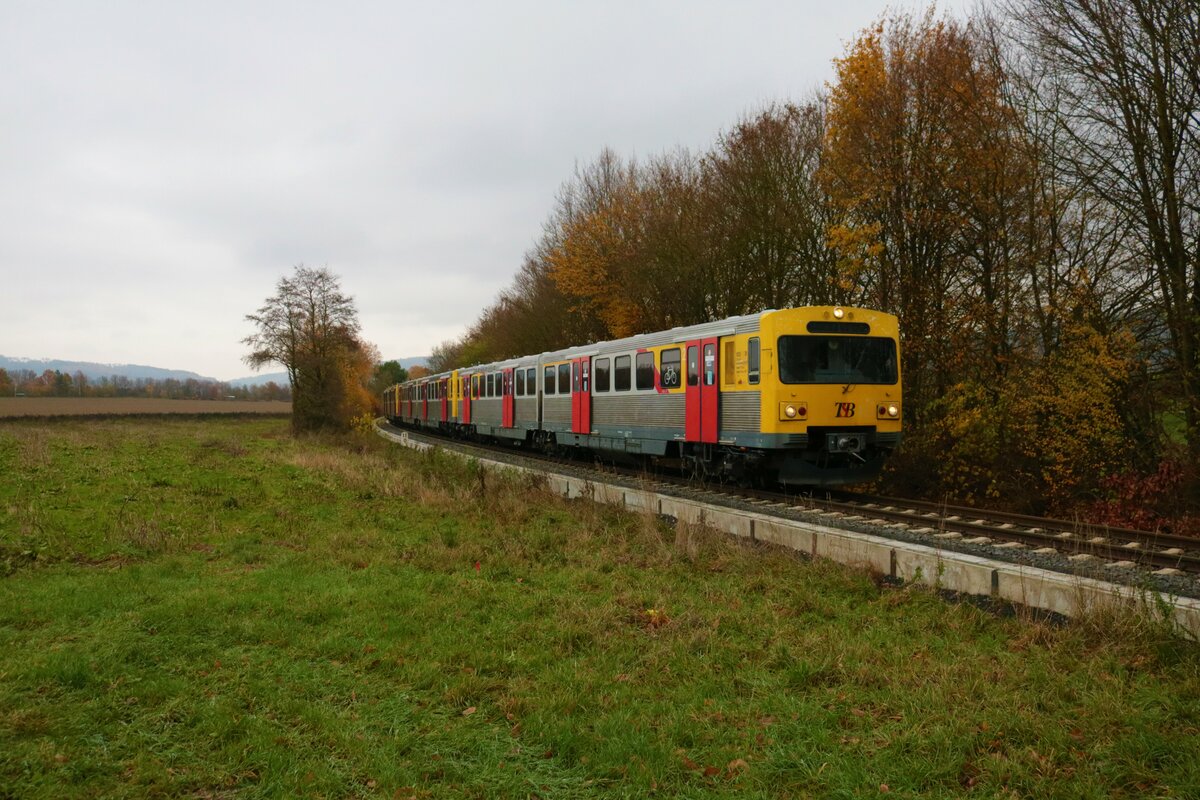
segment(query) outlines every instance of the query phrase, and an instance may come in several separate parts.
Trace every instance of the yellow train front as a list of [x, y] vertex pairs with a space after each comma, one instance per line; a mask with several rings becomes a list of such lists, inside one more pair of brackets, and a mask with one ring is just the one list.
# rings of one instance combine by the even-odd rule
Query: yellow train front
[[901, 383], [897, 318], [890, 314], [857, 308], [805, 307], [764, 312], [465, 368], [422, 378], [388, 390], [384, 402], [392, 422], [437, 430], [457, 436], [507, 442], [542, 449], [591, 451], [599, 455], [681, 464], [689, 473], [718, 479], [815, 486], [841, 485], [873, 479], [901, 438]]
[[725, 391], [732, 395], [751, 387], [756, 360], [761, 390], [760, 414], [765, 474], [783, 484], [833, 486], [870, 480], [878, 474], [887, 456], [901, 443], [902, 402], [898, 322], [894, 315], [862, 309], [835, 307], [810, 307], [763, 313], [760, 320], [760, 352], [756, 357], [747, 341], [744, 367], [737, 355], [740, 343], [735, 339], [734, 385]]

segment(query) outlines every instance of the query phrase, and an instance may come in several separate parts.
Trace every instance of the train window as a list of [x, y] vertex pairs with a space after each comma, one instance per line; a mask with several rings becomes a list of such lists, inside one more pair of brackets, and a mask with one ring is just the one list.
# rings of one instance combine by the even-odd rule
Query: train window
[[526, 392], [525, 385], [525, 372], [522, 368], [515, 371], [515, 387], [516, 389], [515, 394], [519, 397], [524, 396]]
[[679, 347], [661, 351], [660, 358], [660, 386], [666, 389], [679, 387], [681, 383], [681, 356]]
[[594, 366], [594, 392], [609, 392], [610, 380], [609, 374], [610, 368], [610, 358], [595, 359]]
[[636, 359], [635, 380], [637, 389], [641, 390], [654, 388], [654, 357], [653, 353], [637, 353]]
[[558, 394], [571, 394], [571, 364], [558, 364]]
[[486, 397], [495, 397], [495, 377], [493, 373], [488, 373], [486, 377]]
[[716, 381], [716, 368], [717, 370], [716, 348], [716, 344], [704, 344], [704, 380], [703, 382], [705, 386], [712, 386]]
[[581, 376], [580, 373], [580, 366], [579, 362], [572, 362], [572, 393], [579, 393], [581, 388], [580, 381]]
[[692, 345], [687, 348], [687, 386], [697, 386], [699, 383], [699, 357], [698, 355], [699, 349], [697, 345]]
[[838, 336], [793, 336], [780, 336], [778, 354], [780, 380], [786, 384], [822, 383], [891, 385], [897, 382], [898, 376], [895, 341], [889, 338]]
[[614, 363], [615, 384], [614, 391], [628, 391], [631, 387], [631, 357], [627, 355], [616, 357]]
[[552, 395], [556, 394], [556, 369], [552, 366], [547, 366], [544, 370], [544, 390], [545, 395]]
[[536, 371], [534, 367], [531, 367], [526, 369], [526, 379], [527, 391], [529, 395], [533, 396], [537, 394], [536, 383]]
[[760, 381], [760, 363], [761, 359], [760, 340], [758, 337], [750, 337], [748, 344], [748, 383], [757, 385]]

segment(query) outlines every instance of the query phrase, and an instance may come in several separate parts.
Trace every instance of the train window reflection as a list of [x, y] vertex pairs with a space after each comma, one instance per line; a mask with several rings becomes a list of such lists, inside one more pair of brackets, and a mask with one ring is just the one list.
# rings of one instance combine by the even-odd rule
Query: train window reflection
[[891, 339], [838, 336], [780, 336], [778, 343], [780, 381], [786, 384], [826, 383], [891, 385], [897, 383], [898, 374], [895, 342]]
[[595, 360], [594, 365], [594, 384], [593, 391], [600, 393], [609, 391], [610, 383], [609, 372], [610, 374], [610, 360], [607, 358], [600, 358]]
[[748, 343], [748, 382], [751, 384], [758, 384], [760, 380], [760, 362], [761, 358], [760, 347], [760, 339], [757, 337], [751, 337]]
[[615, 391], [628, 391], [631, 387], [631, 357], [627, 355], [616, 357], [614, 362], [615, 382]]

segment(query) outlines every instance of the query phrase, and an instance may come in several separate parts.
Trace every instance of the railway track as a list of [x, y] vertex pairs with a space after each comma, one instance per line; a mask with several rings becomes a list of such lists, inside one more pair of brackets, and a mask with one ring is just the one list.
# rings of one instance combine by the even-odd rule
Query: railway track
[[447, 438], [422, 430], [398, 429], [450, 448], [492, 457], [500, 453], [542, 463], [549, 467], [567, 466], [575, 470], [595, 470], [597, 479], [620, 477], [705, 502], [724, 505], [734, 501], [752, 504], [765, 512], [789, 510], [820, 515], [826, 524], [855, 523], [923, 538], [940, 547], [973, 551], [990, 550], [1006, 560], [1023, 561], [1022, 555], [1064, 558], [1076, 572], [1087, 572], [1090, 565], [1152, 571], [1161, 576], [1200, 575], [1200, 540], [1157, 532], [1138, 531], [929, 502], [831, 491], [803, 494], [698, 483], [684, 477], [611, 464], [597, 466], [589, 462], [503, 446]]
[[927, 529], [935, 536], [943, 539], [970, 538], [975, 543], [1026, 547], [1047, 553], [1055, 552], [1073, 558], [1097, 558], [1124, 565], [1200, 574], [1200, 540], [1158, 532], [1150, 532], [996, 511], [922, 501], [831, 492], [826, 500], [815, 499], [811, 502], [840, 513], [884, 519], [895, 524], [905, 524], [917, 530]]

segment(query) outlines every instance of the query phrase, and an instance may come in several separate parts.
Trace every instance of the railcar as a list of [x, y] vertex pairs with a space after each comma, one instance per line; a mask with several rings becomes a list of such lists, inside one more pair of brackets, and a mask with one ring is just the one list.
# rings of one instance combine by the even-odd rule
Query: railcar
[[506, 441], [537, 448], [572, 448], [678, 464], [697, 476], [806, 486], [835, 486], [872, 479], [902, 439], [902, 392], [898, 326], [896, 316], [868, 309], [825, 306], [774, 310], [445, 372], [389, 387], [384, 396], [385, 412], [391, 423], [439, 430], [450, 435]]

